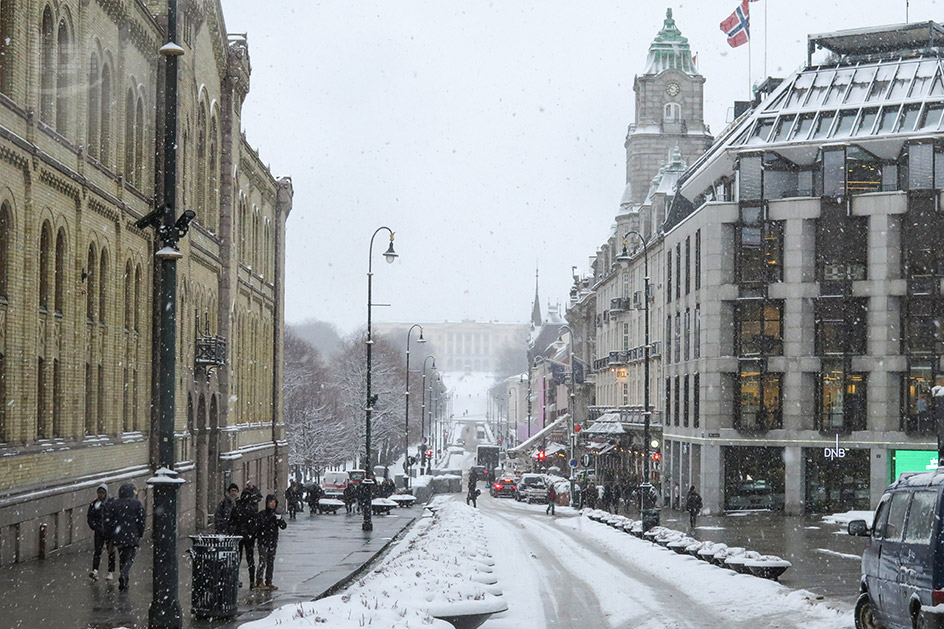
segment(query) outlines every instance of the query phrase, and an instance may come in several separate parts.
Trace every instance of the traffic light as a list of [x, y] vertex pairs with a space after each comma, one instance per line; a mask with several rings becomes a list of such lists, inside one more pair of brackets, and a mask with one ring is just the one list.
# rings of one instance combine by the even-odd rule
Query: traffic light
[[546, 458], [546, 454], [544, 450], [540, 450], [537, 456], [538, 460], [543, 462]]
[[433, 454], [432, 450], [427, 450], [426, 453], [426, 457], [429, 459], [431, 459]]
[[655, 451], [652, 455], [652, 460], [657, 462], [661, 460], [661, 453]]

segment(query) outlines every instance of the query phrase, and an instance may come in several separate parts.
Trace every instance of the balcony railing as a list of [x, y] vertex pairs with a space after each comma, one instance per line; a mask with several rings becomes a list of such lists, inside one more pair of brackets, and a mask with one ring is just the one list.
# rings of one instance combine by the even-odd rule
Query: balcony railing
[[629, 310], [631, 307], [631, 299], [624, 297], [620, 297], [611, 299], [610, 310], [611, 313], [622, 312]]
[[196, 342], [195, 357], [195, 363], [197, 367], [218, 367], [226, 364], [227, 356], [227, 346], [226, 339], [218, 336], [202, 336], [197, 338]]

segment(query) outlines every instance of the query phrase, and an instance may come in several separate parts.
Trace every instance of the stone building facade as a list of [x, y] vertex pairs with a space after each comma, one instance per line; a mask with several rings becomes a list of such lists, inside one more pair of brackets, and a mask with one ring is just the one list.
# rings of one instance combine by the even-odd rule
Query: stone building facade
[[[29, 560], [44, 553], [75, 548], [90, 535], [83, 516], [98, 483], [134, 482], [150, 511], [147, 479], [155, 465], [156, 445], [151, 422], [156, 354], [154, 234], [133, 224], [153, 209], [161, 193], [162, 46], [165, 2], [89, 0], [3, 2], [0, 9], [0, 454], [0, 564]], [[186, 482], [179, 497], [181, 533], [204, 527], [229, 479], [241, 484], [251, 478], [265, 490], [282, 488], [287, 471], [280, 403], [285, 223], [292, 206], [291, 179], [275, 179], [240, 133], [242, 103], [249, 90], [250, 64], [246, 40], [227, 36], [219, 1], [181, 0], [179, 26], [184, 53], [180, 65], [179, 204], [197, 212], [178, 261], [177, 468]]]
[[[651, 44], [644, 72], [635, 77], [636, 116], [627, 136], [626, 188], [610, 235], [590, 259], [591, 275], [576, 277], [566, 318], [575, 332], [575, 355], [590, 366], [590, 373], [579, 393], [588, 402], [582, 439], [588, 452], [600, 452], [596, 469], [642, 481], [645, 404], [645, 280], [648, 261], [650, 442], [654, 444], [650, 480], [656, 484], [660, 479], [661, 434], [667, 400], [661, 365], [671, 348], [673, 329], [663, 314], [667, 293], [675, 290], [673, 264], [675, 252], [665, 248], [664, 228], [679, 176], [713, 141], [703, 121], [703, 78], [695, 68], [687, 41], [680, 33], [669, 9], [662, 29]], [[646, 239], [645, 250], [639, 236]]]

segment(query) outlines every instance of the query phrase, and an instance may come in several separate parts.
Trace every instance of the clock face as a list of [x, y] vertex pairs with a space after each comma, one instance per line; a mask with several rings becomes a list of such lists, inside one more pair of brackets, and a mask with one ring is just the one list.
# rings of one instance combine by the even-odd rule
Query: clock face
[[666, 85], [665, 91], [669, 96], [673, 97], [677, 96], [680, 92], [680, 87], [676, 82], [671, 82]]

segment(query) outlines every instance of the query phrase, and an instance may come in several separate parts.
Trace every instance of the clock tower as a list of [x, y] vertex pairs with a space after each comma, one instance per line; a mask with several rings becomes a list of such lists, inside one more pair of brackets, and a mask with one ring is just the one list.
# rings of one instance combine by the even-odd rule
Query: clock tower
[[688, 41], [676, 26], [671, 9], [667, 9], [663, 28], [651, 43], [645, 70], [634, 80], [635, 104], [635, 121], [629, 128], [625, 144], [627, 152], [627, 189], [623, 203], [639, 204], [645, 201], [651, 181], [658, 173], [661, 166], [672, 158], [673, 149], [677, 147], [684, 162], [690, 165], [710, 146], [713, 140], [704, 123], [703, 115], [704, 103], [703, 88], [705, 80], [696, 69]]

